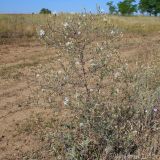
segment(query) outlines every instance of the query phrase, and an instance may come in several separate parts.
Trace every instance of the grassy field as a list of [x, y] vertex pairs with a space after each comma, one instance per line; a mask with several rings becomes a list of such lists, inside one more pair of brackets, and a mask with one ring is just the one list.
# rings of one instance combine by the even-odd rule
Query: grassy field
[[160, 156], [160, 91], [160, 21], [159, 17], [145, 17], [139, 16], [131, 17], [111, 16], [107, 15], [91, 16], [82, 16], [70, 14], [48, 15], [35, 15], [0, 15], [0, 129], [0, 160], [100, 160], [139, 160], [143, 159], [150, 160], [159, 160]]
[[[0, 15], [0, 35], [2, 38], [5, 37], [29, 37], [36, 36], [36, 29], [37, 25], [42, 25], [46, 24], [47, 20], [50, 19], [51, 16], [45, 15], [38, 15], [34, 14], [36, 15]], [[160, 22], [159, 17], [155, 18], [156, 17], [144, 17], [140, 16], [130, 17], [112, 16], [108, 16], [110, 19], [111, 23], [117, 25], [122, 31], [127, 33], [144, 34], [151, 34], [156, 32], [160, 32]], [[59, 14], [61, 15], [58, 15], [61, 21], [68, 15], [63, 14]], [[72, 16], [74, 15], [69, 15]]]

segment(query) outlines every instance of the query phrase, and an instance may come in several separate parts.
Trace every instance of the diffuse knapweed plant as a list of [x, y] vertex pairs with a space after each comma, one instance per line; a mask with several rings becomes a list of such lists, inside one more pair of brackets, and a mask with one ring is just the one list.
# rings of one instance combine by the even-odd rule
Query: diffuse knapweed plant
[[[159, 103], [158, 101], [160, 89], [157, 87], [153, 89], [151, 83], [157, 72], [151, 68], [148, 69], [140, 65], [136, 65], [134, 69], [128, 65], [126, 60], [122, 60], [119, 54], [114, 48], [114, 44], [122, 35], [118, 29], [112, 25], [106, 15], [96, 14], [76, 14], [74, 15], [59, 15], [51, 17], [46, 26], [42, 27], [39, 32], [41, 38], [49, 47], [53, 47], [56, 52], [54, 57], [48, 63], [36, 70], [36, 80], [39, 87], [38, 94], [41, 105], [48, 104], [54, 108], [62, 110], [69, 109], [74, 116], [71, 122], [60, 124], [67, 128], [62, 131], [57, 132], [54, 137], [53, 148], [55, 155], [58, 159], [79, 160], [100, 160], [115, 159], [118, 154], [121, 158], [131, 155], [136, 155], [140, 158], [144, 157], [151, 158], [155, 155], [159, 154], [158, 149], [158, 143], [155, 141], [159, 139], [158, 128]], [[154, 85], [158, 86], [157, 80]]]
[[[71, 15], [66, 17], [63, 21], [57, 17], [53, 17], [45, 27], [45, 29], [40, 29], [39, 34], [43, 41], [48, 45], [53, 47], [57, 49], [57, 54], [55, 60], [54, 58], [58, 70], [49, 70], [55, 73], [54, 78], [58, 83], [58, 86], [62, 86], [57, 90], [66, 94], [63, 98], [65, 102], [66, 100], [71, 103], [76, 102], [71, 100], [74, 97], [79, 97], [83, 103], [90, 102], [93, 98], [90, 93], [101, 92], [96, 88], [103, 88], [98, 84], [103, 83], [104, 77], [114, 69], [110, 68], [106, 69], [111, 63], [116, 69], [114, 58], [116, 58], [117, 51], [112, 47], [112, 42], [116, 40], [118, 34], [118, 30], [111, 25], [106, 18], [100, 19], [100, 15], [84, 14], [81, 15]], [[55, 88], [57, 93], [56, 83], [54, 83]], [[69, 92], [71, 88], [72, 92]]]

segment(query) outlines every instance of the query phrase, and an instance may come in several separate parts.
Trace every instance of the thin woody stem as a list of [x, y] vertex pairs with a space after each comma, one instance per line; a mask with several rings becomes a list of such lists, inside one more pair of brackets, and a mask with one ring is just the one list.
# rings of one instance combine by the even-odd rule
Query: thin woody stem
[[91, 100], [90, 99], [90, 91], [88, 87], [88, 84], [86, 76], [85, 64], [84, 57], [84, 52], [83, 51], [85, 47], [85, 46], [84, 44], [83, 48], [80, 53], [80, 61], [82, 68], [83, 75], [84, 81], [84, 85], [86, 90], [87, 96], [87, 101]]

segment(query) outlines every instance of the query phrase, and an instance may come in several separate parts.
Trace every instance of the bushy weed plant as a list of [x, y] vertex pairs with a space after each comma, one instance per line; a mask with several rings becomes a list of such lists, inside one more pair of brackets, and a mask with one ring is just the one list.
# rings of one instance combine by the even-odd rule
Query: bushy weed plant
[[58, 15], [50, 17], [47, 24], [39, 28], [38, 33], [41, 39], [48, 47], [52, 47], [55, 51], [54, 55], [46, 65], [39, 65], [39, 68], [34, 71], [36, 78], [38, 99], [37, 104], [52, 106], [57, 111], [69, 110], [71, 113], [71, 119], [65, 122], [59, 122], [60, 128], [53, 134], [52, 141], [52, 149], [56, 158], [65, 160], [101, 160], [124, 159], [158, 159], [159, 151], [159, 127], [160, 89], [158, 64], [153, 65], [151, 64], [146, 65], [141, 63], [141, 61], [135, 62], [134, 66], [129, 65], [127, 60], [123, 58], [115, 48], [114, 45], [123, 35], [117, 27], [111, 24], [107, 16], [102, 14], [90, 14], [86, 13], [82, 14], [69, 15], [65, 17], [63, 22], [59, 20]]

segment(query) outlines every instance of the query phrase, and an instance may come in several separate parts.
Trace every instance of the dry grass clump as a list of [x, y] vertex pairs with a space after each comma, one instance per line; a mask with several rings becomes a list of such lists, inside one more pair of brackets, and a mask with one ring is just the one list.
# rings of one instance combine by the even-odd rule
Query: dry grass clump
[[120, 54], [114, 49], [114, 44], [123, 36], [119, 28], [113, 25], [106, 15], [97, 14], [99, 15], [87, 14], [80, 14], [75, 16], [64, 16], [63, 22], [58, 16], [52, 16], [46, 25], [40, 27], [38, 31], [40, 38], [47, 46], [56, 48], [57, 52], [54, 59], [50, 59], [48, 63], [44, 65], [39, 65], [33, 72], [37, 86], [37, 98], [31, 97], [39, 104], [52, 107], [57, 111], [70, 110], [72, 117], [72, 121], [61, 121], [60, 126], [50, 138], [53, 139], [51, 146], [54, 157], [64, 160], [96, 160], [129, 159], [158, 159], [160, 146], [159, 145], [160, 133], [159, 135], [160, 99], [160, 78], [158, 69], [159, 65], [158, 59], [159, 53], [155, 55], [156, 59], [152, 60], [153, 63], [144, 64], [140, 59], [135, 65], [133, 69], [127, 61], [121, 58]]

